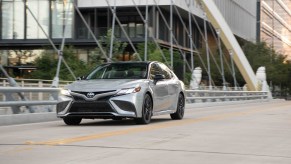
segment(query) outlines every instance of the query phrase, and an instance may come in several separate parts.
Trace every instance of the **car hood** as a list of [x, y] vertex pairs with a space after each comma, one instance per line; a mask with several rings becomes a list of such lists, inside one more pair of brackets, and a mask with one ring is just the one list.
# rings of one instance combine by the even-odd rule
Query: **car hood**
[[83, 92], [95, 92], [113, 90], [118, 90], [118, 89], [134, 87], [146, 81], [145, 79], [137, 79], [139, 80], [133, 79], [96, 79], [92, 80], [82, 80], [73, 82], [73, 83], [66, 86], [65, 85], [65, 89], [68, 89], [72, 91]]

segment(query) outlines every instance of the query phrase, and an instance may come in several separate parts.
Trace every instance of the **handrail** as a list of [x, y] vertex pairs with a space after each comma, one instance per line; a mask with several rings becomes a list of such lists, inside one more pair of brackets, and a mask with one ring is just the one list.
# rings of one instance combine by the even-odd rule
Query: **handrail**
[[[227, 101], [237, 101], [250, 100], [259, 99], [268, 100], [268, 92], [262, 91], [231, 91], [211, 90], [186, 90], [185, 95], [187, 103], [191, 104], [192, 103], [216, 102]], [[20, 93], [24, 93], [28, 94], [37, 93], [37, 95], [42, 94], [46, 92], [47, 93], [46, 100], [43, 99], [43, 95], [41, 96], [41, 100], [38, 96], [37, 100], [33, 99], [27, 100], [20, 100], [22, 99], [16, 100], [6, 101], [3, 99], [0, 103], [0, 107], [10, 107], [17, 106], [15, 107], [26, 106], [49, 105], [56, 105], [58, 102], [58, 95], [61, 88], [36, 87], [0, 87], [0, 97], [2, 93], [2, 95], [6, 96], [6, 94]]]
[[244, 100], [263, 99], [269, 99], [268, 92], [264, 91], [230, 91], [212, 90], [186, 90], [186, 97], [187, 103], [194, 103], [203, 101], [204, 102], [226, 101], [240, 101]]
[[42, 105], [55, 105], [59, 102], [57, 101], [58, 97], [58, 94], [60, 90], [60, 88], [46, 88], [28, 87], [0, 87], [0, 93], [5, 94], [10, 93], [29, 92], [47, 92], [51, 94], [52, 95], [57, 95], [55, 96], [50, 96], [50, 100], [37, 100], [39, 101], [33, 100], [28, 100], [10, 101], [0, 101], [0, 107], [15, 106], [23, 106]]
[[[33, 87], [31, 86], [38, 87], [50, 87], [52, 84], [53, 80], [34, 79], [13, 79], [20, 85], [18, 86], [25, 87]], [[5, 86], [10, 86], [8, 82], [8, 79], [6, 78], [0, 78], [0, 86], [7, 87]], [[73, 82], [74, 81], [59, 81], [60, 85], [60, 87], [64, 87], [63, 86]]]
[[230, 91], [214, 90], [186, 90], [187, 93], [254, 93], [258, 94], [262, 93], [266, 94], [269, 92], [265, 91]]
[[[30, 81], [34, 82], [32, 81], [37, 82], [41, 81], [44, 82], [51, 82], [54, 80], [50, 80], [38, 79], [23, 79], [19, 78], [21, 79], [16, 78], [13, 80], [18, 81]], [[74, 81], [67, 81], [63, 80], [65, 81], [61, 80], [59, 81], [62, 83], [70, 83]], [[0, 80], [7, 80], [7, 78], [0, 78]]]
[[46, 88], [30, 87], [0, 87], [0, 92], [4, 92], [2, 93], [6, 92], [10, 93], [21, 92], [59, 92], [60, 90], [60, 88]]

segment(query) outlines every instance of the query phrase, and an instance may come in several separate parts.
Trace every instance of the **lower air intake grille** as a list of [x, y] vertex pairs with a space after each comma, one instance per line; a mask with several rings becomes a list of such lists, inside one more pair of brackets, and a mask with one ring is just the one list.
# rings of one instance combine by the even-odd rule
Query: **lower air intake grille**
[[115, 112], [112, 108], [110, 104], [107, 102], [74, 102], [71, 107], [70, 111], [68, 112], [73, 113], [87, 113], [104, 112]]

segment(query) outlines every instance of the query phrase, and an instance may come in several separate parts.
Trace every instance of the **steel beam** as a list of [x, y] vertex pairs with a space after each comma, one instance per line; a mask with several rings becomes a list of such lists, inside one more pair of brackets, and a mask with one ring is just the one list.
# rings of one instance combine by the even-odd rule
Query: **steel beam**
[[221, 34], [220, 35], [223, 42], [227, 49], [233, 53], [233, 58], [235, 63], [247, 84], [249, 90], [254, 91], [258, 90], [258, 83], [255, 74], [250, 65], [245, 55], [233, 34], [230, 28], [222, 15], [213, 0], [198, 0], [196, 1], [200, 2], [204, 10], [207, 14], [208, 19], [214, 27], [216, 29], [220, 29]]

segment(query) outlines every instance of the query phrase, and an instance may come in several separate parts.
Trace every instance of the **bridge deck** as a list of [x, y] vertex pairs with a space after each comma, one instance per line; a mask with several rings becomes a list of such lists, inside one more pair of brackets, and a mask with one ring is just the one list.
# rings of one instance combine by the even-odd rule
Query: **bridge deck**
[[115, 163], [162, 163], [190, 163], [188, 164], [199, 163], [215, 164], [224, 163], [261, 164], [270, 163], [291, 163], [291, 101], [274, 101], [270, 102], [238, 104], [218, 106], [203, 107], [193, 106], [188, 108], [184, 119], [179, 121], [172, 121], [169, 116], [156, 117], [150, 125], [141, 126], [135, 125], [133, 121], [129, 120], [121, 121], [101, 120], [85, 121], [79, 126], [67, 126], [61, 121], [33, 124], [6, 126], [0, 127], [0, 157], [1, 161], [12, 164], [17, 163], [106, 163], [114, 164]]

